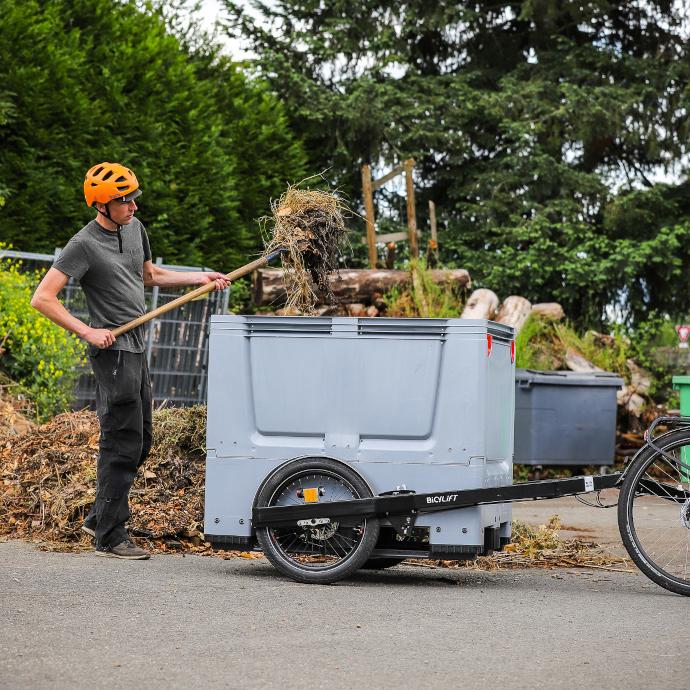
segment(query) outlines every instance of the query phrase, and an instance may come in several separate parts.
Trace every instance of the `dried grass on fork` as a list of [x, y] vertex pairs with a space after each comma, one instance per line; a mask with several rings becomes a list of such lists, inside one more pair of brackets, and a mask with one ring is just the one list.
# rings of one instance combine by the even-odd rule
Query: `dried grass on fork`
[[340, 246], [346, 235], [345, 218], [350, 209], [336, 194], [314, 189], [301, 189], [291, 185], [282, 196], [271, 204], [272, 216], [264, 219], [264, 228], [272, 224], [271, 237], [265, 248], [265, 255], [280, 249], [286, 250], [282, 257], [288, 298], [286, 306], [307, 314], [313, 313], [316, 303], [324, 300], [333, 303], [335, 299], [328, 280], [329, 274], [337, 271]]

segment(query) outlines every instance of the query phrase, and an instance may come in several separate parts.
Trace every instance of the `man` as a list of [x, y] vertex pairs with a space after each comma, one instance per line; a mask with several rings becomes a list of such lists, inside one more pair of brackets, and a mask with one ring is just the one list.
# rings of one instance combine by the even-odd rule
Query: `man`
[[[96, 217], [73, 236], [40, 283], [31, 301], [32, 306], [54, 322], [84, 339], [89, 345], [89, 356], [96, 380], [97, 410], [101, 431], [97, 475], [96, 500], [81, 529], [95, 537], [96, 554], [126, 559], [147, 559], [150, 554], [130, 541], [124, 525], [130, 516], [128, 495], [136, 473], [150, 450], [152, 406], [151, 386], [144, 348], [144, 325], [132, 330], [116, 339], [110, 329], [124, 324], [145, 313], [144, 285], [167, 286], [202, 285], [215, 281], [217, 290], [229, 286], [223, 274], [212, 272], [179, 272], [166, 270], [152, 263], [148, 237], [143, 225], [134, 215], [137, 209], [136, 199], [142, 192], [134, 173], [123, 165], [105, 162], [88, 169], [84, 183], [84, 192], [87, 205], [97, 210]], [[79, 281], [85, 294], [90, 320], [89, 326], [70, 314], [56, 297], [71, 277]]]

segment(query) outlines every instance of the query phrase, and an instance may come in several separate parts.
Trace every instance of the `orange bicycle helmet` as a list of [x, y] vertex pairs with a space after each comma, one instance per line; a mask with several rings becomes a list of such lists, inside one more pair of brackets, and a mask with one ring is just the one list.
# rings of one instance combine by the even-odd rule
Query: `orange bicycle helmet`
[[141, 192], [137, 178], [131, 170], [121, 164], [104, 162], [94, 166], [87, 171], [84, 182], [84, 192], [87, 205], [91, 207], [96, 202], [106, 204], [115, 199], [121, 199], [125, 201], [129, 201], [139, 196]]

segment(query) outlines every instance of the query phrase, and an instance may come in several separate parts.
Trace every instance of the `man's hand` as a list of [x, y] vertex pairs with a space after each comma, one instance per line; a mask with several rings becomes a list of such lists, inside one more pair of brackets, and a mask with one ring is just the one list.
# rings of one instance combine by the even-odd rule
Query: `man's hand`
[[111, 331], [107, 329], [99, 329], [89, 328], [82, 337], [90, 344], [101, 349], [107, 348], [115, 342], [115, 337]]
[[230, 284], [225, 275], [221, 273], [217, 272], [204, 272], [200, 274], [200, 285], [204, 285], [214, 281], [216, 284], [215, 290], [222, 290], [227, 288]]

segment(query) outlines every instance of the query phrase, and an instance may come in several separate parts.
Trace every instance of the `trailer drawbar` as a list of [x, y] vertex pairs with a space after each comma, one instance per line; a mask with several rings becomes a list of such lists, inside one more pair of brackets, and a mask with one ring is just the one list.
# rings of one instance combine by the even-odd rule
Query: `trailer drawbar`
[[[367, 498], [319, 503], [318, 492], [314, 492], [312, 501], [299, 505], [260, 507], [254, 506], [252, 524], [256, 527], [277, 527], [313, 519], [353, 517], [413, 517], [420, 513], [435, 512], [488, 504], [553, 498], [599, 491], [617, 486], [622, 477], [622, 473], [613, 473], [606, 475], [584, 476], [561, 479], [534, 481], [504, 486], [417, 494], [411, 490], [402, 489]], [[407, 520], [405, 532], [411, 528], [413, 520]]]

